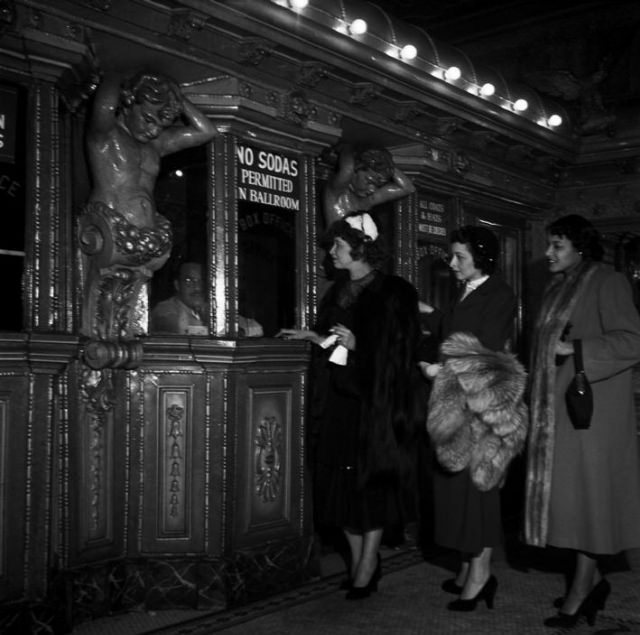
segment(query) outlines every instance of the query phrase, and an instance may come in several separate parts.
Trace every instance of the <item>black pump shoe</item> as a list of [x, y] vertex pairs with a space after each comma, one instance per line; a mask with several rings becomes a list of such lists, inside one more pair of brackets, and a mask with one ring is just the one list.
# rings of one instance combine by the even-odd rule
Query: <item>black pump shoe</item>
[[580, 605], [575, 613], [571, 614], [560, 612], [555, 616], [550, 617], [544, 620], [544, 625], [549, 627], [558, 628], [570, 628], [576, 625], [582, 615], [584, 615], [589, 626], [594, 626], [598, 611], [604, 609], [607, 597], [610, 593], [611, 589], [609, 582], [603, 578], [593, 588]]
[[444, 580], [440, 588], [446, 592], [456, 595], [460, 595], [462, 593], [463, 587], [456, 583], [455, 578]]
[[495, 576], [491, 575], [485, 584], [475, 597], [470, 599], [463, 599], [459, 598], [451, 602], [447, 606], [447, 610], [458, 611], [471, 611], [475, 610], [479, 601], [484, 600], [488, 609], [493, 609], [495, 596], [497, 589], [498, 582]]
[[366, 586], [362, 587], [357, 587], [351, 584], [345, 596], [346, 600], [355, 600], [364, 599], [370, 596], [372, 592], [376, 592], [378, 589], [378, 583], [382, 576], [381, 567], [381, 559], [378, 553], [377, 560], [377, 565], [375, 570]]

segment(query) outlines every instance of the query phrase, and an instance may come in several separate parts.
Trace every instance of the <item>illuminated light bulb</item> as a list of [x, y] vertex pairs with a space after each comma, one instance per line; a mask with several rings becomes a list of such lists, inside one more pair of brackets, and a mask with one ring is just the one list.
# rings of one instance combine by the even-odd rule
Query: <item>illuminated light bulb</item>
[[400, 52], [401, 59], [410, 60], [414, 59], [417, 55], [417, 50], [414, 45], [408, 44], [403, 47]]
[[485, 83], [480, 87], [480, 91], [479, 91], [481, 95], [486, 97], [491, 96], [495, 93], [495, 87], [493, 84], [489, 83]]
[[366, 21], [362, 19], [355, 19], [351, 24], [349, 29], [351, 34], [356, 35], [361, 35], [366, 33], [368, 26]]
[[547, 122], [549, 126], [553, 127], [557, 127], [561, 125], [563, 121], [561, 116], [557, 114], [553, 114], [548, 118]]
[[184, 172], [180, 169], [176, 169], [174, 172], [175, 177], [176, 177], [180, 178], [184, 176]]
[[451, 66], [445, 71], [444, 75], [447, 80], [454, 81], [460, 79], [461, 75], [461, 69], [455, 66]]
[[308, 0], [289, 0], [289, 4], [291, 8], [298, 9], [302, 9], [306, 8], [308, 4]]
[[515, 111], [520, 112], [526, 111], [528, 107], [528, 103], [525, 99], [521, 98], [517, 100], [516, 100], [513, 105]]

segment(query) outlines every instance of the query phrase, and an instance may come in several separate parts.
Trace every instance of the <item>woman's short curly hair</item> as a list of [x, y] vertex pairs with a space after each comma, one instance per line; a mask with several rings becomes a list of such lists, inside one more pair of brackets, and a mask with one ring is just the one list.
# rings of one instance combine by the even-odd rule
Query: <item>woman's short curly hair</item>
[[473, 258], [474, 266], [484, 274], [489, 275], [493, 274], [497, 267], [500, 254], [500, 247], [499, 240], [493, 231], [481, 226], [466, 225], [453, 230], [450, 235], [450, 243], [459, 243], [467, 245], [470, 252]]
[[351, 247], [351, 255], [354, 260], [362, 260], [369, 264], [373, 269], [382, 269], [389, 257], [381, 235], [374, 240], [364, 234], [362, 231], [351, 226], [345, 219], [351, 216], [355, 216], [359, 212], [354, 212], [341, 219], [334, 222], [328, 229], [321, 238], [320, 243], [321, 247], [328, 252], [331, 248], [336, 237], [339, 237], [346, 241]]
[[547, 225], [545, 229], [547, 235], [552, 236], [565, 237], [571, 242], [573, 246], [582, 256], [583, 260], [598, 261], [602, 260], [604, 253], [604, 249], [601, 243], [601, 238], [600, 234], [591, 222], [585, 218], [577, 214], [571, 214], [559, 218]]

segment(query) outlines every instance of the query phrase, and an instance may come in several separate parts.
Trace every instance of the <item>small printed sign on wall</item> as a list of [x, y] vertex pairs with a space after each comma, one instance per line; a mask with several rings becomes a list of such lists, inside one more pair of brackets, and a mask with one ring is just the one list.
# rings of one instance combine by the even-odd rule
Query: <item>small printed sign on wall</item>
[[17, 89], [7, 86], [0, 85], [0, 162], [13, 163], [15, 159], [16, 117], [17, 103]]

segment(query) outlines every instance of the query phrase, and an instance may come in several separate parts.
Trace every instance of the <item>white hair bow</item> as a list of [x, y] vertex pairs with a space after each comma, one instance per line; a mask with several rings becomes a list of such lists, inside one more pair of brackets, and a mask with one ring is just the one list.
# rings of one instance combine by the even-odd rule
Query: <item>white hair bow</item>
[[372, 217], [367, 212], [355, 215], [346, 217], [345, 220], [351, 227], [362, 232], [373, 241], [377, 240], [378, 234], [378, 229]]

